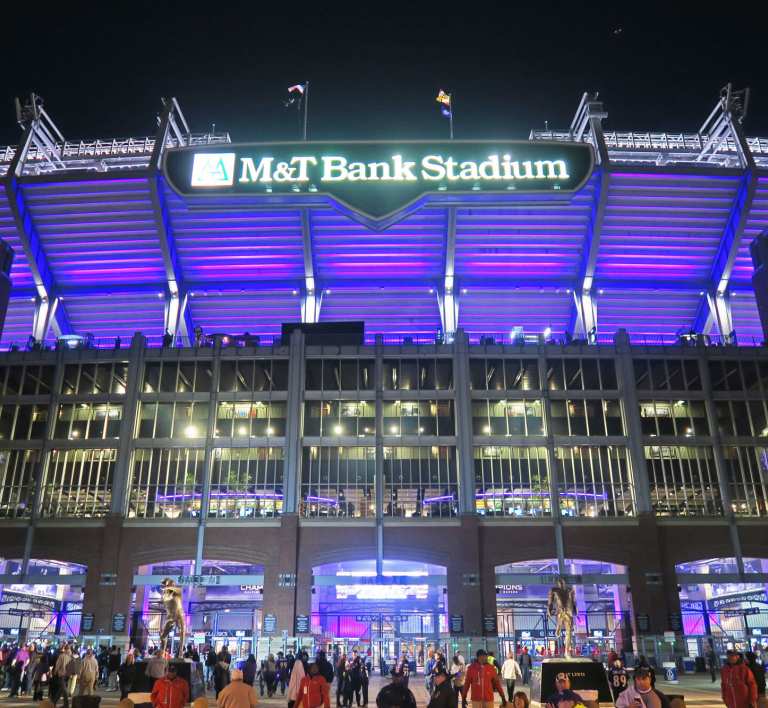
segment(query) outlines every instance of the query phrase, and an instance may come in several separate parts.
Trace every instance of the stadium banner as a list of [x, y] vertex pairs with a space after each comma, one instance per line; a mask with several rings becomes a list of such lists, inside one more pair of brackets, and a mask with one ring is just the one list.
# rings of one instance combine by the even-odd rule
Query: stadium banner
[[592, 174], [594, 163], [593, 147], [584, 143], [572, 143], [499, 140], [495, 141], [309, 142], [237, 144], [171, 149], [164, 153], [163, 174], [175, 191], [184, 196], [239, 196], [256, 197], [268, 204], [300, 202], [302, 197], [328, 197], [357, 214], [379, 222], [402, 212], [428, 195], [452, 196], [457, 194], [568, 193], [579, 190]]

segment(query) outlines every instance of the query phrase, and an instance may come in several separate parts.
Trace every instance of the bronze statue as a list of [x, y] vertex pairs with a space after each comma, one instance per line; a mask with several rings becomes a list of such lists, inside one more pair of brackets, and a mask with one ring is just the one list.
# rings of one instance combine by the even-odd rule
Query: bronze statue
[[171, 578], [166, 578], [161, 582], [162, 594], [162, 601], [166, 614], [165, 622], [160, 637], [162, 651], [166, 651], [169, 636], [174, 627], [178, 628], [179, 634], [179, 640], [177, 652], [177, 657], [181, 657], [184, 650], [186, 634], [186, 625], [182, 599], [182, 590]]
[[563, 631], [564, 657], [571, 658], [572, 638], [574, 619], [577, 615], [575, 596], [573, 588], [567, 585], [564, 578], [558, 577], [555, 585], [550, 589], [548, 597], [548, 613], [550, 617], [556, 617], [556, 625], [555, 636], [558, 643], [561, 631]]

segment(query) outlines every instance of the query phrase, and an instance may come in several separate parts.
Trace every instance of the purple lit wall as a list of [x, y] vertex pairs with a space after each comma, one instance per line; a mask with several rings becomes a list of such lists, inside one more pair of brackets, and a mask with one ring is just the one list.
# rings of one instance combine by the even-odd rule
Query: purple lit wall
[[747, 346], [758, 345], [765, 339], [762, 330], [754, 294], [751, 292], [746, 291], [731, 293], [731, 306], [733, 326], [736, 333], [738, 344]]
[[693, 322], [701, 297], [697, 291], [671, 291], [617, 290], [610, 289], [597, 296], [597, 316], [600, 341], [612, 342], [614, 333], [621, 327], [625, 327], [630, 333], [632, 343], [653, 345], [670, 344], [676, 340], [676, 334], [680, 328]]
[[738, 176], [693, 176], [677, 174], [612, 173], [602, 232], [596, 277], [631, 281], [668, 280], [678, 282], [702, 280], [708, 277], [740, 182]]
[[135, 332], [139, 331], [149, 337], [157, 339], [163, 335], [164, 301], [152, 293], [141, 293], [135, 294], [118, 293], [98, 296], [72, 296], [65, 298], [66, 311], [75, 332], [93, 334], [96, 339], [119, 336], [123, 341], [123, 346], [127, 346]]
[[[0, 201], [0, 237], [4, 240], [13, 248], [15, 255], [11, 270], [11, 280], [14, 288], [19, 289], [29, 288], [33, 286], [32, 274], [14, 223], [13, 216], [6, 200], [3, 197]], [[29, 328], [31, 333], [31, 322]]]
[[457, 210], [456, 233], [456, 276], [471, 279], [500, 279], [511, 278], [544, 283], [554, 277], [577, 276], [584, 239], [591, 212], [595, 182], [594, 178], [576, 195], [532, 201], [525, 195], [504, 196], [511, 203], [507, 208], [490, 207], [462, 208]]
[[508, 338], [513, 327], [523, 327], [524, 334], [533, 335], [542, 334], [548, 326], [554, 335], [562, 334], [567, 326], [572, 300], [572, 296], [564, 289], [531, 289], [522, 288], [503, 291], [489, 291], [473, 287], [460, 295], [459, 324], [468, 334], [471, 341], [476, 343], [480, 336], [485, 335]]
[[393, 286], [366, 289], [350, 288], [334, 288], [324, 294], [320, 314], [320, 322], [348, 320], [365, 320], [365, 331], [367, 340], [377, 334], [388, 335], [404, 335], [434, 339], [434, 335], [440, 327], [440, 318], [436, 293], [430, 293], [426, 284], [422, 289], [404, 289]]
[[313, 209], [310, 215], [314, 249], [314, 259], [319, 274], [326, 281], [362, 280], [373, 279], [386, 282], [405, 278], [424, 278], [425, 284], [431, 279], [437, 279], [443, 271], [444, 251], [443, 246], [447, 221], [446, 209], [424, 209], [383, 231], [372, 231], [332, 209]]
[[202, 327], [204, 332], [211, 333], [220, 332], [234, 334], [248, 332], [255, 336], [279, 336], [282, 322], [298, 322], [301, 317], [301, 299], [290, 290], [279, 290], [262, 292], [238, 291], [231, 292], [211, 289], [201, 293], [196, 293], [189, 301], [190, 312], [194, 323]]
[[23, 194], [41, 241], [42, 248], [55, 282], [60, 286], [109, 285], [163, 282], [164, 268], [150, 196], [148, 180], [143, 178], [116, 179], [104, 178], [97, 180], [36, 184], [24, 184]]
[[29, 337], [32, 333], [34, 312], [35, 304], [28, 298], [12, 298], [9, 303], [6, 319], [0, 340], [0, 349], [6, 350], [13, 342], [21, 347], [25, 346]]
[[732, 282], [751, 286], [751, 279], [753, 268], [749, 250], [750, 245], [757, 235], [768, 228], [768, 177], [760, 177], [758, 182], [749, 216], [746, 223], [742, 240], [734, 266], [732, 274]]
[[210, 282], [226, 286], [232, 286], [244, 280], [250, 281], [299, 280], [303, 278], [304, 270], [301, 217], [298, 209], [267, 209], [257, 208], [243, 201], [225, 200], [206, 200], [191, 208], [169, 188], [164, 189], [172, 232], [180, 264], [187, 280], [193, 282]]

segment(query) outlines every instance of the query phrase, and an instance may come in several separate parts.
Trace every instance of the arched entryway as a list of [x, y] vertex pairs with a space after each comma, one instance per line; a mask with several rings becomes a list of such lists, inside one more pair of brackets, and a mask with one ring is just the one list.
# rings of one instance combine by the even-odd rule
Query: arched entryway
[[87, 622], [82, 623], [83, 594], [87, 569], [85, 565], [48, 559], [30, 559], [24, 577], [20, 576], [24, 562], [20, 559], [2, 559], [0, 561], [0, 575], [7, 576], [19, 575], [19, 582], [11, 582], [0, 585], [0, 631], [4, 641], [67, 640], [85, 634], [92, 629]]
[[404, 651], [417, 670], [421, 669], [430, 646], [446, 646], [449, 640], [446, 567], [422, 562], [384, 559], [382, 575], [377, 576], [375, 560], [359, 560], [324, 564], [313, 568], [312, 608], [311, 629], [317, 645], [333, 655], [354, 650], [370, 655], [374, 668], [383, 670], [392, 665]]

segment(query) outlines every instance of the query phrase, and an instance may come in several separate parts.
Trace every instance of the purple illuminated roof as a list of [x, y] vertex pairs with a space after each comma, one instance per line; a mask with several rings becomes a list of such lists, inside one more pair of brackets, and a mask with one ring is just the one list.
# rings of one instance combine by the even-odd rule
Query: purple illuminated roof
[[[440, 193], [424, 198], [414, 212], [387, 228], [369, 229], [317, 195], [301, 194], [264, 203], [252, 198], [181, 198], [147, 169], [54, 173], [22, 177], [20, 197], [28, 218], [21, 229], [5, 191], [0, 198], [0, 234], [15, 250], [12, 297], [2, 344], [25, 343], [32, 330], [36, 278], [64, 299], [58, 304], [67, 328], [78, 334], [129, 339], [136, 330], [156, 339], [163, 334], [165, 300], [172, 282], [189, 294], [188, 322], [207, 331], [275, 337], [284, 322], [300, 320], [303, 294], [313, 283], [320, 299], [319, 321], [365, 320], [367, 341], [377, 334], [426, 342], [442, 329], [439, 302], [452, 262], [459, 323], [476, 343], [482, 335], [508, 339], [514, 327], [536, 336], [549, 328], [556, 337], [574, 326], [574, 292], [590, 273], [600, 341], [611, 341], [617, 328], [626, 328], [634, 342], [671, 343], [678, 331], [701, 324], [705, 292], [718, 286], [723, 248], [728, 256], [729, 224], [738, 223], [743, 170], [707, 165], [671, 168], [647, 166], [612, 165], [606, 193], [599, 169], [578, 194], [472, 193], [464, 198]], [[733, 324], [741, 344], [763, 339], [754, 299], [749, 291], [752, 268], [748, 243], [768, 226], [768, 174], [762, 171], [739, 237], [730, 284]], [[21, 240], [32, 244], [33, 268]]]

